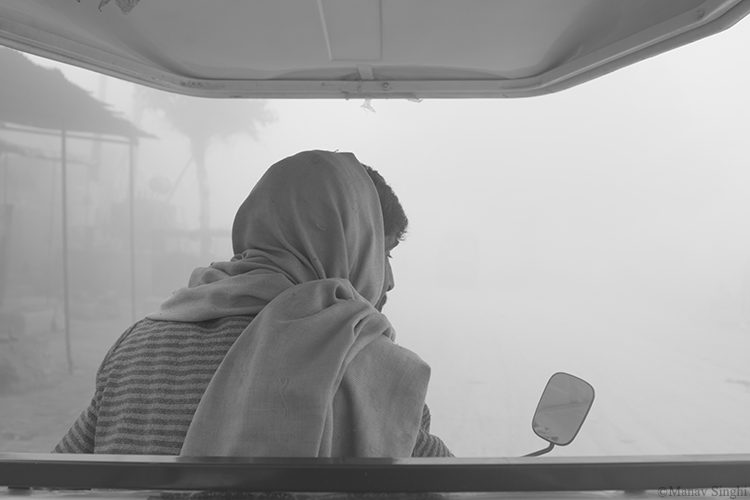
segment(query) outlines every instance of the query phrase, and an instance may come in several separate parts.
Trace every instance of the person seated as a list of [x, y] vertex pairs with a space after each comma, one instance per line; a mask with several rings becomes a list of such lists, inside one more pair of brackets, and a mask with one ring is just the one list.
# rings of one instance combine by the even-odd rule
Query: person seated
[[89, 405], [54, 449], [59, 453], [146, 454], [157, 455], [279, 457], [452, 457], [444, 442], [430, 433], [430, 412], [424, 402], [431, 368], [415, 354], [395, 343], [395, 332], [381, 310], [394, 283], [389, 259], [391, 250], [402, 240], [409, 222], [395, 194], [379, 173], [360, 163], [352, 153], [305, 151], [277, 162], [264, 174], [237, 212], [232, 229], [233, 259], [194, 270], [186, 287], [177, 291], [156, 311], [127, 329], [108, 352], [97, 373], [95, 393]]

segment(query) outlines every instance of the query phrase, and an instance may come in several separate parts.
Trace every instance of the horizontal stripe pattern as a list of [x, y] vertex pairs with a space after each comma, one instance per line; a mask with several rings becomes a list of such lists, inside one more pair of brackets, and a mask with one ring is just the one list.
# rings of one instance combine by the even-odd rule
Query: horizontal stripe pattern
[[[95, 395], [90, 404], [54, 449], [56, 453], [179, 455], [185, 437], [198, 405], [213, 375], [233, 343], [250, 322], [253, 317], [228, 317], [196, 323], [161, 322], [144, 319], [127, 330], [109, 351], [97, 374]], [[429, 433], [431, 414], [425, 404], [422, 423], [413, 455], [422, 457], [452, 456], [443, 442]]]
[[424, 404], [421, 427], [412, 455], [414, 457], [452, 457], [454, 456], [442, 440], [438, 437], [430, 434], [431, 418], [431, 414], [427, 405]]

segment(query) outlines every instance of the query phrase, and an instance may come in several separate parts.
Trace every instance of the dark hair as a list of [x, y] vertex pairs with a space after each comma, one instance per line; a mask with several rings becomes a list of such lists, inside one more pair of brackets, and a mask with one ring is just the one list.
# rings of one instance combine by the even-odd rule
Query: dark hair
[[375, 185], [380, 201], [384, 222], [385, 235], [395, 235], [398, 240], [403, 240], [407, 230], [408, 224], [408, 219], [395, 193], [382, 176], [375, 170], [369, 166], [363, 164], [363, 166]]

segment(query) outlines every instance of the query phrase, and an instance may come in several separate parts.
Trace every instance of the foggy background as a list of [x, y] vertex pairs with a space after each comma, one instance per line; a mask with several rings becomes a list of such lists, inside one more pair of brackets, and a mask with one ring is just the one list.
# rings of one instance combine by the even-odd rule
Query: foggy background
[[[63, 70], [64, 76], [155, 137], [139, 140], [135, 165], [136, 320], [155, 309], [173, 290], [186, 284], [191, 268], [231, 257], [230, 229], [235, 211], [265, 169], [282, 158], [307, 149], [349, 151], [384, 175], [399, 196], [410, 220], [409, 237], [392, 253], [396, 284], [385, 310], [397, 331], [397, 342], [417, 353], [433, 367], [428, 401], [433, 428], [457, 456], [518, 456], [546, 446], [531, 430], [531, 417], [546, 380], [556, 371], [567, 371], [592, 383], [597, 398], [578, 439], [552, 456], [711, 453], [747, 453], [750, 449], [750, 362], [750, 153], [748, 149], [750, 21], [745, 20], [731, 30], [557, 94], [520, 100], [388, 101], [360, 101], [212, 101], [169, 95], [35, 57], [34, 63]], [[89, 402], [96, 368], [109, 347], [133, 320], [129, 292], [128, 146], [71, 139], [68, 153], [81, 161], [68, 165], [72, 375], [68, 371], [61, 324], [60, 164], [6, 153], [0, 159], [1, 203], [14, 205], [13, 223], [7, 241], [4, 308], [27, 311], [27, 328], [20, 338], [0, 341], [0, 451], [49, 451]], [[59, 155], [59, 140], [0, 130], [1, 138]], [[205, 167], [204, 193], [209, 201], [202, 209], [199, 163]]]

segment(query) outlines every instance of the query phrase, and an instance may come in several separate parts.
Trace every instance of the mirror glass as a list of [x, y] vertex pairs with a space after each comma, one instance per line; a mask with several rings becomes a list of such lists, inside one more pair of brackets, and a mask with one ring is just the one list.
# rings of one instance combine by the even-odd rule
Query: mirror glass
[[564, 446], [572, 442], [582, 425], [592, 405], [594, 398], [594, 389], [590, 384], [579, 378], [566, 373], [556, 373], [550, 379], [541, 397], [532, 421], [533, 430], [539, 437], [559, 446]]

